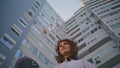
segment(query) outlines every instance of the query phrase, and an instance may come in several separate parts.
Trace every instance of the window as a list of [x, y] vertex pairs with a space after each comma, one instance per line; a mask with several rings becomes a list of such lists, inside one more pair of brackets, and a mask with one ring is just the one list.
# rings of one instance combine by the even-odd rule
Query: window
[[34, 5], [38, 10], [38, 5], [34, 4]]
[[36, 9], [35, 6], [32, 6], [31, 8], [35, 13]]
[[101, 29], [103, 27], [99, 26], [98, 29]]
[[97, 31], [97, 28], [95, 28], [94, 31]]
[[34, 48], [33, 53], [37, 58], [38, 49]]
[[17, 36], [19, 36], [24, 32], [15, 24], [13, 24], [13, 27], [12, 25], [11, 29]]
[[76, 25], [70, 29], [67, 33], [69, 33], [77, 27], [80, 25]]
[[49, 60], [48, 64], [49, 68], [53, 68], [53, 65]]
[[109, 14], [106, 14], [99, 17], [102, 19], [105, 18], [109, 16]]
[[17, 59], [20, 58], [21, 54], [21, 51], [18, 49], [15, 54], [15, 58]]
[[19, 22], [23, 27], [25, 27], [29, 24], [22, 18], [21, 19], [20, 17]]
[[16, 43], [16, 41], [9, 36], [9, 35], [5, 33], [0, 39], [1, 42], [10, 49], [12, 49], [12, 48]]
[[113, 5], [119, 4], [120, 1], [115, 1], [117, 2], [110, 3]]
[[89, 21], [90, 20], [87, 16], [86, 20]]
[[32, 15], [33, 17], [35, 15], [35, 11], [31, 8], [26, 12], [24, 13], [26, 14], [24, 14], [26, 18], [30, 21], [32, 19]]
[[94, 32], [94, 30], [91, 30], [92, 35]]
[[53, 39], [51, 40], [55, 40], [56, 39], [52, 36], [54, 35], [49, 34], [49, 36]]
[[39, 7], [40, 5], [40, 4], [37, 0], [36, 3]]
[[118, 23], [111, 25], [112, 30], [113, 29], [120, 28], [120, 23]]
[[72, 35], [76, 33], [76, 32], [80, 31], [80, 28], [77, 29], [73, 32], [69, 35]]
[[27, 47], [28, 45], [29, 50], [33, 52], [33, 51], [35, 48], [31, 43], [27, 42]]
[[[102, 3], [98, 2], [89, 6], [89, 7], [95, 5], [97, 6], [92, 7], [92, 9], [96, 8], [103, 5], [108, 3], [112, 1], [112, 0], [108, 1]], [[96, 5], [97, 3], [98, 5]], [[101, 4], [99, 4], [99, 3], [100, 3]]]
[[55, 18], [51, 16], [52, 19], [55, 20]]
[[75, 19], [73, 20], [69, 23], [66, 24], [66, 26], [68, 26], [77, 20]]
[[96, 27], [92, 30], [91, 31], [92, 34], [98, 30], [99, 28], [100, 27]]
[[44, 55], [43, 60], [43, 62], [46, 64], [48, 64], [48, 61], [46, 57]]
[[2, 54], [0, 52], [0, 67], [1, 65], [5, 60], [7, 58]]
[[83, 17], [83, 14], [79, 15], [82, 17]]
[[120, 4], [117, 5], [113, 7], [110, 8], [114, 10], [120, 7]]
[[95, 38], [93, 38], [86, 42], [86, 44], [89, 44], [95, 41], [96, 40], [96, 36]]
[[59, 39], [61, 38], [57, 35], [55, 36]]
[[95, 25], [93, 24], [88, 25], [91, 27], [92, 27]]
[[111, 11], [108, 9], [106, 9], [102, 11], [98, 13], [97, 14], [99, 15], [106, 12]]
[[114, 11], [108, 14], [111, 16], [112, 16], [116, 14], [119, 14], [119, 11]]
[[[46, 27], [49, 27], [47, 26], [48, 24], [39, 16], [37, 16], [37, 21], [41, 23], [40, 24]], [[38, 13], [41, 15], [43, 13]]]
[[82, 39], [84, 38], [82, 38], [78, 40], [79, 43], [84, 40]]
[[88, 27], [86, 28], [81, 32], [83, 33], [87, 32], [90, 28]]
[[40, 52], [39, 53], [39, 57], [38, 55], [39, 60], [46, 64], [48, 64], [48, 61], [46, 57]]
[[96, 64], [99, 64], [100, 62], [100, 57], [98, 55], [97, 57], [93, 59]]
[[84, 23], [82, 20], [81, 23]]
[[25, 45], [27, 42], [27, 40], [25, 39], [22, 40], [22, 45]]
[[28, 15], [32, 17], [33, 15], [31, 11], [28, 11]]
[[120, 33], [117, 34], [120, 36]]
[[78, 47], [78, 50], [80, 50], [84, 48], [86, 45], [87, 47], [86, 43], [84, 43]]
[[86, 15], [85, 11], [83, 14], [84, 15]]
[[37, 28], [33, 23], [31, 27], [31, 28], [39, 34], [41, 34], [41, 32], [39, 28]]
[[30, 22], [31, 18], [26, 11], [24, 15]]
[[88, 58], [90, 59], [86, 60], [92, 63], [94, 63], [93, 58]]
[[80, 36], [81, 35], [83, 34], [80, 32], [78, 34], [73, 37], [73, 39], [74, 39]]

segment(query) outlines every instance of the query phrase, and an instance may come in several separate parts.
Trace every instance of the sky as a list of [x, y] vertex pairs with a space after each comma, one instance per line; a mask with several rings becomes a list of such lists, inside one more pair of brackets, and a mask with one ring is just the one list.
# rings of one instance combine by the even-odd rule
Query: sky
[[64, 21], [67, 21], [71, 16], [72, 18], [72, 16], [80, 7], [80, 0], [47, 0], [47, 1], [52, 7], [59, 15]]

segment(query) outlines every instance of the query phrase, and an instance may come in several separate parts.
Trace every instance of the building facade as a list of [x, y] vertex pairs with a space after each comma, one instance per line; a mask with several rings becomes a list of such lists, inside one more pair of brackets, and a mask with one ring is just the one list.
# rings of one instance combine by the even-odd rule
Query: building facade
[[[120, 1], [118, 0], [113, 0], [115, 1], [111, 0], [106, 0], [108, 1], [100, 0], [96, 1], [98, 0], [83, 0], [83, 1], [89, 12], [91, 12], [94, 17], [98, 20], [100, 24], [113, 40], [117, 45], [119, 48], [120, 44], [120, 34], [119, 36], [120, 30], [119, 32], [120, 26]], [[116, 64], [117, 67], [119, 65], [120, 66], [120, 65], [119, 63], [117, 66]], [[115, 61], [115, 58], [114, 59]], [[112, 64], [111, 65], [112, 67]]]
[[[105, 0], [107, 1], [101, 0], [83, 0], [82, 2], [84, 3], [84, 7], [81, 8], [65, 23], [66, 27], [65, 25], [66, 32], [69, 36], [69, 38], [73, 39], [77, 44], [79, 48], [79, 50], [78, 54], [79, 59], [83, 59], [88, 60], [91, 62], [95, 63], [98, 68], [119, 68], [120, 64], [120, 60], [116, 60], [119, 59], [120, 59], [120, 44], [119, 31], [120, 27], [119, 26], [120, 22], [119, 15], [120, 17], [119, 9], [120, 1], [118, 0]], [[114, 18], [114, 22], [113, 20]], [[103, 17], [104, 16], [106, 17]]]
[[0, 68], [14, 68], [18, 60], [23, 57], [28, 57], [33, 59], [39, 66], [39, 68], [51, 68], [56, 64], [55, 57], [57, 55], [54, 50], [58, 40], [64, 38], [69, 38], [73, 40], [78, 44], [79, 50], [78, 55], [79, 59], [87, 60], [93, 63], [95, 63], [98, 68], [119, 68], [120, 64], [120, 60], [118, 60], [120, 56], [120, 30], [119, 32], [120, 26], [120, 1], [118, 0], [83, 0], [84, 6], [77, 11], [75, 13], [69, 20], [64, 23], [62, 22], [64, 22], [61, 18], [50, 6], [47, 2], [46, 0], [32, 0], [26, 1], [28, 0], [20, 1], [6, 1], [2, 0], [0, 3], [1, 12], [0, 15], [0, 23], [1, 21], [0, 30]]
[[31, 58], [38, 63], [39, 67], [40, 68], [52, 68], [52, 67], [56, 62], [54, 58], [56, 54], [54, 50], [57, 41], [62, 38], [66, 35], [65, 33], [62, 25], [63, 21], [59, 15], [55, 12], [47, 2], [46, 0], [34, 0], [26, 1], [28, 0], [20, 1], [13, 1], [15, 0], [10, 1], [6, 1], [2, 0], [0, 3], [1, 10], [0, 17], [1, 18], [0, 21], [1, 22], [0, 29], [0, 64], [0, 68], [14, 68], [17, 61], [18, 60], [23, 57], [27, 57]]
[[120, 2], [119, 0], [114, 0], [116, 1], [109, 0], [105, 1], [101, 0], [95, 1], [97, 0], [90, 0], [92, 1], [88, 0], [84, 0], [84, 2], [85, 6], [89, 9], [87, 10], [90, 11], [95, 18], [98, 19], [101, 24], [107, 32], [116, 42], [116, 43], [120, 44], [120, 43], [118, 43], [120, 40], [120, 34], [119, 36], [120, 30], [119, 32], [120, 26], [119, 28], [120, 24], [119, 22], [120, 16], [119, 18], [120, 14], [120, 8], [119, 10]]

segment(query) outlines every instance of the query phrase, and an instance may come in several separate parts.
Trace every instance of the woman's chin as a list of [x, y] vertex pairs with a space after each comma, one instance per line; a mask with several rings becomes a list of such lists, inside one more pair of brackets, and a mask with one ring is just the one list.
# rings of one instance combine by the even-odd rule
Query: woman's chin
[[69, 52], [64, 50], [61, 54], [64, 55], [68, 55], [69, 53]]

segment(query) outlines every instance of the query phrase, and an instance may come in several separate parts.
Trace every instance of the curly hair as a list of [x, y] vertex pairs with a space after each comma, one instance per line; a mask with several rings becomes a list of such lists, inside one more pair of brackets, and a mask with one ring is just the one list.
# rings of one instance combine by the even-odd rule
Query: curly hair
[[65, 41], [66, 43], [67, 41], [70, 46], [71, 50], [71, 55], [67, 58], [77, 57], [78, 53], [78, 49], [77, 44], [73, 41], [69, 39], [61, 39], [63, 40], [59, 40], [56, 47], [56, 52], [58, 55], [57, 57], [56, 55], [56, 60], [58, 63], [62, 63], [65, 59], [64, 58], [61, 54], [59, 50], [59, 45], [60, 43]]

